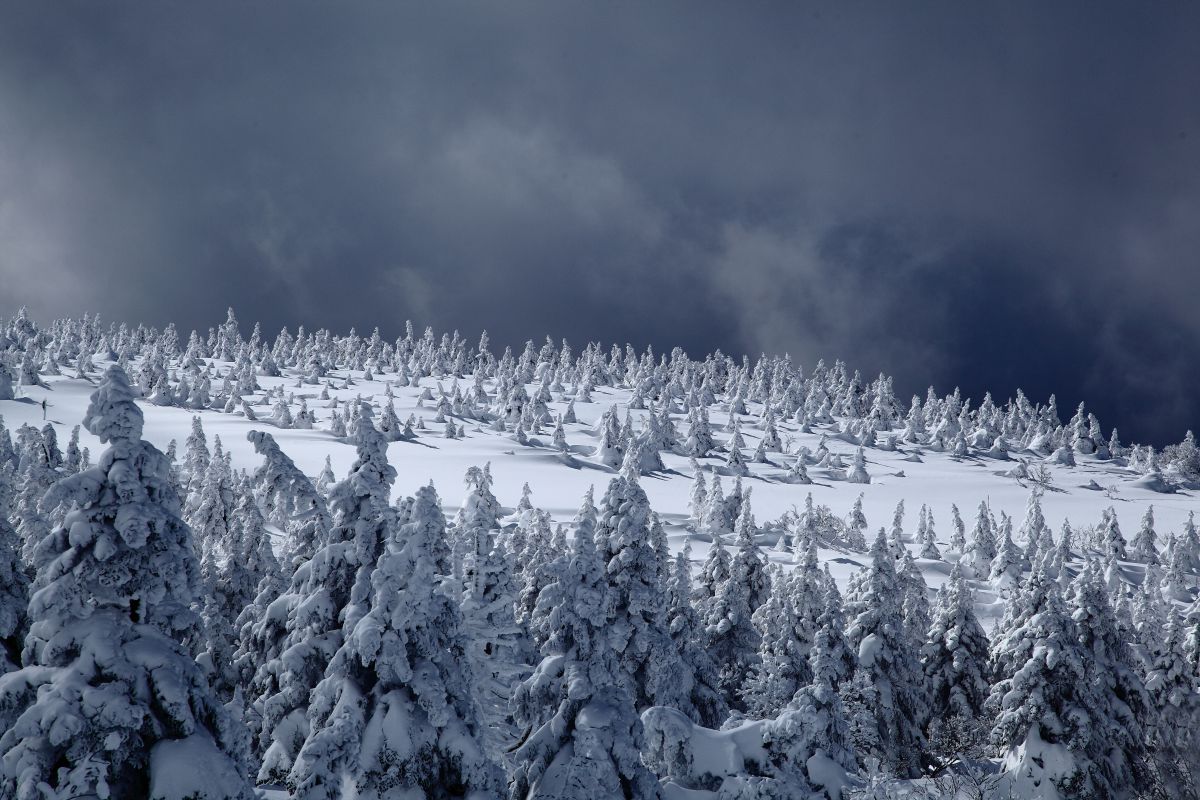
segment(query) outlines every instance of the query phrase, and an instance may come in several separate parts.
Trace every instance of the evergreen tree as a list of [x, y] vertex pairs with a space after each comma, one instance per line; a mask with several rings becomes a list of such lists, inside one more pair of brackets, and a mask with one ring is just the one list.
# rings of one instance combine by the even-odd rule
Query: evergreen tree
[[510, 800], [561, 800], [592, 797], [656, 800], [660, 795], [659, 784], [641, 761], [643, 728], [617, 652], [609, 644], [607, 629], [613, 620], [604, 560], [589, 529], [578, 530], [570, 566], [538, 599], [544, 608], [549, 634], [541, 663], [515, 693], [513, 705], [515, 718], [528, 730], [515, 751], [509, 794]]
[[[396, 473], [386, 460], [386, 440], [374, 427], [368, 408], [362, 407], [354, 424], [358, 457], [345, 480], [332, 487], [330, 502], [335, 520], [325, 544], [295, 570], [288, 589], [263, 622], [263, 638], [277, 655], [264, 662], [254, 678], [255, 707], [262, 720], [258, 743], [264, 758], [258, 777], [260, 782], [281, 782], [292, 769], [295, 757], [308, 735], [308, 709], [310, 693], [325, 674], [326, 668], [343, 643], [343, 631], [351, 629], [366, 611], [371, 589], [370, 576], [384, 542], [390, 540], [397, 519], [388, 499]], [[270, 641], [271, 624], [282, 615], [286, 619], [282, 641]]]
[[694, 464], [694, 478], [689, 503], [692, 529], [699, 532], [703, 526], [708, 490], [704, 475], [698, 464]]
[[742, 693], [747, 713], [756, 718], [770, 718], [779, 714], [795, 695], [797, 691], [811, 679], [808, 669], [807, 651], [797, 633], [797, 622], [802, 620], [792, 603], [792, 578], [777, 572], [771, 582], [772, 591], [766, 602], [754, 613], [753, 620], [760, 636], [759, 658], [748, 677]]
[[698, 724], [710, 728], [719, 727], [729, 713], [721, 692], [717, 667], [702, 645], [702, 630], [699, 616], [691, 602], [692, 589], [689, 550], [685, 547], [684, 551], [676, 555], [667, 587], [667, 629], [678, 657], [678, 672], [673, 678], [678, 685], [680, 694], [687, 698], [680, 709]]
[[199, 495], [190, 498], [189, 509], [186, 519], [194, 534], [202, 564], [209, 560], [222, 561], [229, 553], [234, 500], [230, 464], [222, 449], [219, 437], [215, 437], [214, 453], [202, 482]]
[[[5, 796], [24, 800], [58, 797], [171, 797], [253, 798], [245, 773], [236, 723], [216, 701], [181, 640], [197, 619], [190, 608], [198, 593], [200, 577], [189, 530], [181, 517], [166, 457], [142, 438], [143, 419], [124, 371], [117, 365], [109, 367], [86, 412], [83, 425], [108, 446], [96, 466], [57, 482], [47, 497], [47, 503], [74, 505], [66, 520], [39, 543], [35, 551], [38, 575], [29, 607], [31, 625], [23, 656], [27, 667], [0, 678], [0, 785]], [[178, 793], [181, 771], [200, 778]], [[196, 762], [205, 764], [202, 774], [191, 768]]]
[[982, 577], [990, 575], [992, 562], [997, 554], [997, 544], [986, 502], [981, 502], [978, 509], [975, 524], [973, 529], [970, 550], [970, 563], [976, 575]]
[[1121, 532], [1114, 508], [1110, 507], [1105, 511], [1102, 526], [1102, 533], [1105, 551], [1112, 559], [1127, 560], [1126, 541]]
[[860, 757], [871, 755], [879, 758], [885, 767], [900, 777], [914, 777], [919, 774], [925, 739], [922, 729], [923, 717], [919, 654], [906, 630], [901, 612], [904, 593], [896, 573], [895, 561], [882, 528], [871, 548], [871, 564], [867, 566], [847, 604], [847, 613], [853, 617], [847, 631], [847, 642], [857, 654], [859, 678], [854, 679], [867, 693], [866, 707], [871, 710], [879, 750], [859, 753]]
[[0, 675], [19, 666], [21, 649], [27, 625], [26, 615], [29, 598], [29, 583], [21, 558], [19, 537], [9, 521], [9, 498], [13, 492], [10, 483], [11, 469], [8, 464], [0, 463]]
[[847, 521], [847, 545], [852, 551], [861, 553], [867, 550], [865, 535], [868, 523], [862, 508], [863, 494], [859, 493]]
[[999, 548], [996, 555], [991, 564], [991, 579], [1003, 589], [1009, 589], [1018, 583], [1022, 574], [1029, 566], [1024, 554], [1013, 540], [1011, 519], [1002, 513], [1002, 536]]
[[923, 544], [919, 557], [932, 560], [941, 560], [941, 553], [937, 546], [934, 522], [932, 514], [926, 507], [922, 505], [921, 516], [921, 523], [918, 530], [918, 540]]
[[921, 652], [927, 694], [929, 698], [930, 740], [935, 750], [941, 750], [940, 755], [954, 756], [981, 742], [983, 731], [979, 724], [990, 686], [986, 676], [989, 642], [975, 615], [973, 593], [964, 578], [961, 566], [956, 563], [951, 572], [950, 579], [939, 591], [930, 628]]
[[502, 541], [496, 536], [499, 505], [492, 493], [490, 470], [473, 467], [467, 471], [468, 494], [456, 518], [456, 538], [466, 543], [461, 611], [464, 641], [484, 725], [484, 747], [495, 760], [514, 743], [515, 737], [509, 705], [513, 685], [527, 674], [534, 655], [528, 630], [517, 622], [514, 611], [517, 594], [512, 559]]
[[1197, 678], [1187, 661], [1184, 649], [1184, 628], [1182, 620], [1172, 610], [1167, 617], [1162, 646], [1149, 665], [1145, 686], [1153, 707], [1153, 723], [1147, 729], [1147, 745], [1155, 760], [1159, 780], [1164, 789], [1172, 796], [1184, 797], [1194, 793], [1200, 781], [1200, 739], [1195, 730], [1196, 721], [1200, 718], [1200, 696], [1197, 692]]
[[287, 546], [284, 561], [290, 571], [309, 559], [324, 543], [332, 523], [324, 495], [281, 449], [269, 433], [255, 430], [247, 433], [247, 440], [251, 442], [256, 452], [264, 457], [264, 462], [253, 474], [252, 481], [256, 497], [268, 520], [287, 533]]
[[1128, 646], [1119, 629], [1108, 595], [1108, 590], [1092, 561], [1078, 577], [1072, 587], [1071, 612], [1080, 645], [1085, 655], [1088, 681], [1092, 699], [1088, 710], [1092, 718], [1089, 733], [1092, 739], [1090, 751], [1097, 754], [1095, 759], [1100, 779], [1110, 791], [1126, 791], [1147, 781], [1143, 726], [1149, 712], [1149, 700]]
[[735, 540], [737, 548], [731, 562], [731, 579], [739, 581], [746, 587], [749, 603], [752, 610], [756, 610], [764, 604], [771, 593], [770, 578], [767, 572], [767, 561], [760, 551], [755, 539], [756, 529], [750, 501], [749, 489], [743, 497], [740, 511], [735, 528]]
[[951, 507], [953, 531], [951, 535], [950, 545], [950, 549], [960, 554], [965, 554], [966, 550], [965, 525], [962, 519], [957, 505], [952, 503]]
[[636, 469], [628, 468], [610, 482], [598, 512], [596, 535], [597, 545], [606, 563], [610, 609], [614, 622], [609, 631], [610, 645], [615, 648], [637, 709], [652, 705], [681, 705], [674, 683], [677, 654], [666, 628], [667, 599], [661, 579], [667, 575], [668, 565], [655, 547], [652, 534], [652, 514], [647, 496], [636, 480]]
[[1142, 518], [1141, 526], [1132, 543], [1132, 559], [1151, 565], [1156, 565], [1160, 563], [1159, 554], [1154, 527], [1154, 518], [1153, 505], [1148, 505]]
[[1092, 727], [1095, 723], [1092, 712], [1095, 699], [1088, 678], [1089, 662], [1077, 639], [1075, 626], [1063, 604], [1057, 584], [1043, 580], [1045, 588], [1030, 598], [1036, 602], [1026, 620], [1012, 634], [1023, 643], [1017, 668], [993, 687], [992, 694], [998, 714], [990, 739], [1003, 755], [1002, 768], [1016, 796], [1112, 797], [1116, 791], [1124, 792], [1128, 787], [1110, 785], [1103, 774], [1104, 751], [1096, 752]]
[[754, 626], [748, 586], [739, 580], [733, 571], [731, 561], [729, 577], [716, 585], [712, 596], [702, 608], [702, 618], [705, 628], [706, 648], [717, 666], [720, 686], [727, 705], [739, 711], [744, 708], [740, 692], [758, 659], [759, 634]]
[[185, 455], [182, 473], [187, 496], [199, 493], [208, 470], [210, 455], [200, 416], [192, 417], [191, 433], [185, 442]]
[[310, 730], [287, 780], [296, 800], [339, 800], [347, 780], [362, 794], [419, 798], [495, 797], [501, 781], [500, 772], [484, 753], [478, 713], [459, 629], [461, 621], [456, 603], [444, 586], [449, 570], [445, 523], [436, 492], [429, 485], [418, 490], [407, 522], [398, 530], [393, 528], [370, 576], [371, 594], [368, 612], [348, 620], [344, 639], [312, 693], [308, 714]]

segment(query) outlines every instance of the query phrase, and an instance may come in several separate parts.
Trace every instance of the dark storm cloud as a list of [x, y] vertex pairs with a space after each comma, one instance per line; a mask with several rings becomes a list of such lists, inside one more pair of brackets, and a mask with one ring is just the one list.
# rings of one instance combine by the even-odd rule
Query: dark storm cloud
[[399, 332], [404, 318], [514, 343], [550, 334], [729, 352], [788, 351], [805, 363], [840, 356], [867, 371], [895, 371], [902, 391], [959, 383], [968, 393], [1057, 392], [1064, 407], [1084, 398], [1129, 438], [1176, 440], [1196, 416], [1200, 346], [1200, 225], [1199, 14], [1191, 4], [635, 4], [5, 4], [0, 7], [0, 277], [5, 307], [25, 303], [43, 316], [98, 308], [111, 317], [206, 328], [233, 302], [244, 320]]

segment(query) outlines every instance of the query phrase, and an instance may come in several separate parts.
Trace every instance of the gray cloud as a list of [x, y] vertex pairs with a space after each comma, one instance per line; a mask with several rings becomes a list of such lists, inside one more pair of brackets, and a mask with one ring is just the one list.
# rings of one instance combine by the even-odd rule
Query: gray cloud
[[1200, 11], [1192, 4], [909, 4], [372, 4], [10, 4], [0, 10], [0, 270], [5, 306], [26, 303], [43, 316], [99, 309], [111, 317], [204, 328], [221, 318], [226, 303], [264, 324], [401, 329], [403, 318], [514, 343], [546, 334], [731, 352], [788, 351], [801, 360], [842, 357], [865, 370], [896, 372], [902, 391], [959, 383], [969, 393], [1057, 392], [1063, 406], [1085, 397], [1129, 438], [1176, 440], [1197, 415], [1200, 275], [1200, 106], [1193, 93], [1200, 80]]

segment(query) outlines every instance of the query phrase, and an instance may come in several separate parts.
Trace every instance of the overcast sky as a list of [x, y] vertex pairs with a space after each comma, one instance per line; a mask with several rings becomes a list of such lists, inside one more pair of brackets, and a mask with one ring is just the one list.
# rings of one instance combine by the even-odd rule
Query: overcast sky
[[1039, 401], [1054, 391], [1066, 413], [1082, 398], [1127, 441], [1178, 441], [1200, 405], [1200, 3], [846, 3], [573, 2], [521, 3], [41, 3], [0, 1], [0, 316], [25, 303], [40, 318], [100, 310], [107, 318], [206, 329], [232, 304], [246, 323], [402, 332], [404, 319], [513, 344], [545, 336], [736, 353], [788, 352], [805, 365], [839, 356], [868, 375], [885, 369], [906, 394], [930, 385], [1006, 399], [1019, 387]]

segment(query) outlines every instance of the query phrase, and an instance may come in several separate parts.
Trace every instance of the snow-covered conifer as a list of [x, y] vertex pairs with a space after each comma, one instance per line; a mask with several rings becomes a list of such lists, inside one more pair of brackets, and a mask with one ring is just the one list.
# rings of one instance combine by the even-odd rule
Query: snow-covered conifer
[[924, 718], [922, 683], [919, 664], [919, 652], [906, 632], [902, 613], [904, 592], [896, 572], [895, 561], [882, 528], [871, 547], [871, 560], [847, 601], [847, 614], [853, 617], [847, 630], [848, 645], [857, 652], [859, 681], [872, 691], [877, 701], [871, 709], [880, 750], [858, 754], [878, 757], [886, 768], [903, 777], [912, 777], [919, 773], [925, 739], [922, 729]]
[[323, 677], [329, 663], [343, 643], [343, 631], [352, 629], [366, 611], [370, 597], [370, 576], [383, 544], [391, 538], [396, 513], [388, 503], [396, 472], [386, 461], [387, 442], [374, 426], [368, 409], [364, 407], [355, 421], [355, 439], [358, 456], [346, 479], [332, 487], [330, 502], [335, 522], [313, 557], [296, 567], [289, 587], [261, 624], [266, 629], [259, 638], [269, 641], [276, 635], [280, 616], [285, 619], [283, 636], [267, 646], [278, 654], [264, 663], [255, 676], [253, 688], [262, 723], [258, 746], [263, 754], [259, 782], [280, 782], [291, 772], [296, 754], [308, 735], [309, 694]]
[[948, 581], [939, 592], [933, 613], [933, 620], [921, 652], [927, 694], [930, 702], [929, 712], [931, 745], [949, 755], [965, 750], [964, 745], [979, 744], [984, 733], [979, 724], [990, 686], [986, 676], [987, 672], [989, 642], [975, 615], [973, 594], [965, 579], [960, 565], [955, 563]]
[[280, 448], [272, 436], [264, 431], [252, 430], [246, 434], [256, 452], [264, 457], [264, 462], [253, 472], [252, 481], [256, 498], [269, 521], [285, 531], [288, 536], [286, 555], [283, 560], [291, 569], [309, 559], [324, 544], [324, 538], [332, 524], [324, 496], [311, 481]]
[[1105, 512], [1102, 532], [1105, 552], [1111, 557], [1125, 561], [1128, 557], [1126, 550], [1126, 541], [1120, 529], [1115, 510], [1110, 506]]
[[10, 481], [11, 468], [6, 464], [0, 463], [0, 675], [20, 665], [21, 644], [25, 635], [29, 584], [22, 561], [19, 537], [9, 521], [9, 498], [12, 492]]
[[199, 569], [170, 479], [170, 466], [161, 452], [142, 439], [142, 415], [124, 371], [116, 365], [109, 367], [82, 420], [87, 430], [109, 446], [96, 466], [57, 482], [46, 500], [75, 506], [64, 522], [36, 546], [37, 580], [29, 608], [31, 625], [23, 656], [26, 667], [0, 678], [0, 752], [0, 787], [4, 796], [27, 800], [55, 797], [139, 797], [252, 798], [235, 723], [218, 704], [181, 640], [196, 619], [190, 608], [199, 590]]
[[1094, 562], [1089, 562], [1073, 584], [1069, 606], [1079, 642], [1087, 660], [1087, 680], [1093, 693], [1089, 711], [1093, 721], [1088, 731], [1093, 741], [1091, 751], [1104, 756], [1096, 760], [1105, 783], [1118, 791], [1123, 787], [1135, 786], [1147, 779], [1143, 728], [1150, 712], [1149, 698], [1134, 662], [1134, 657], [1120, 630], [1105, 586]]
[[847, 480], [852, 483], [869, 484], [871, 479], [866, 469], [865, 462], [865, 457], [863, 448], [859, 446], [854, 455], [852, 468], [847, 475]]
[[729, 712], [721, 692], [718, 670], [702, 643], [703, 635], [700, 619], [691, 601], [692, 589], [689, 550], [686, 546], [684, 551], [676, 555], [672, 572], [667, 585], [667, 628], [679, 658], [680, 673], [675, 678], [687, 694], [689, 702], [683, 711], [697, 723], [708, 728], [718, 728]]
[[855, 552], [865, 552], [867, 548], [865, 533], [868, 523], [862, 508], [863, 494], [859, 493], [846, 522], [847, 531], [846, 535], [848, 547]]
[[641, 761], [643, 728], [616, 652], [609, 643], [606, 629], [612, 622], [604, 560], [597, 548], [591, 529], [577, 530], [572, 560], [559, 581], [546, 588], [538, 602], [545, 605], [549, 634], [542, 661], [516, 691], [513, 704], [514, 716], [528, 731], [513, 754], [514, 763], [509, 790], [510, 800], [555, 800], [559, 798], [599, 796], [632, 800], [654, 800], [660, 796], [659, 784]]
[[1030, 581], [1038, 587], [1028, 596], [1029, 605], [1023, 619], [1000, 645], [1018, 644], [1012, 653], [1014, 668], [994, 686], [988, 704], [999, 712], [990, 736], [993, 743], [1002, 752], [1002, 769], [1013, 792], [1020, 796], [1048, 795], [1069, 797], [1108, 796], [1129, 791], [1129, 784], [1112, 784], [1112, 766], [1127, 770], [1128, 765], [1108, 761], [1110, 755], [1119, 754], [1099, 738], [1110, 733], [1107, 725], [1094, 713], [1098, 704], [1087, 655], [1079, 641], [1075, 623], [1068, 614], [1056, 583], [1046, 579], [1039, 565]]
[[399, 793], [412, 798], [477, 797], [497, 796], [501, 781], [500, 772], [483, 751], [481, 727], [460, 632], [458, 606], [441, 584], [446, 580], [449, 564], [439, 553], [445, 549], [445, 522], [435, 490], [430, 486], [419, 488], [408, 521], [398, 530], [392, 528], [371, 573], [369, 610], [358, 618], [348, 617], [344, 639], [312, 693], [308, 713], [310, 730], [287, 779], [296, 800], [339, 800], [348, 781], [357, 792], [379, 797]]
[[742, 690], [746, 711], [754, 717], [765, 718], [776, 716], [791, 700], [797, 691], [811, 679], [807, 654], [809, 643], [801, 638], [812, 623], [800, 616], [793, 602], [795, 577], [778, 572], [772, 577], [770, 597], [752, 616], [760, 636], [759, 660], [753, 667]]
[[918, 539], [922, 545], [919, 557], [924, 559], [941, 560], [942, 556], [937, 546], [934, 522], [932, 514], [926, 507], [922, 505], [922, 524], [918, 530]]
[[691, 525], [693, 530], [697, 531], [701, 530], [703, 523], [708, 489], [703, 473], [698, 464], [694, 464], [694, 478], [689, 503], [691, 514]]
[[[653, 522], [648, 498], [632, 473], [615, 477], [610, 483], [598, 511], [596, 534], [597, 547], [606, 563], [610, 612], [615, 622], [610, 632], [610, 643], [615, 649], [637, 708], [653, 705], [679, 705], [666, 699], [671, 693], [677, 654], [666, 628], [667, 599], [662, 581], [669, 568], [654, 546], [652, 532]], [[737, 562], [736, 558], [731, 563], [731, 572]]]
[[474, 466], [468, 472], [469, 493], [457, 517], [458, 537], [466, 542], [462, 602], [462, 632], [485, 730], [484, 745], [493, 758], [497, 758], [516, 741], [508, 706], [513, 686], [528, 673], [528, 665], [534, 654], [527, 629], [516, 621], [514, 610], [517, 594], [512, 560], [503, 543], [495, 535], [498, 506], [490, 491], [490, 475]]
[[997, 554], [997, 543], [986, 503], [981, 501], [977, 513], [976, 520], [972, 533], [969, 562], [977, 576], [989, 576], [991, 569], [991, 565]]
[[1142, 518], [1140, 529], [1133, 539], [1131, 556], [1134, 560], [1143, 562], [1150, 565], [1155, 565], [1159, 563], [1159, 554], [1154, 526], [1154, 516], [1153, 505], [1148, 505]]
[[787, 474], [787, 479], [789, 483], [804, 485], [811, 485], [813, 482], [807, 471], [807, 469], [803, 455], [798, 455]]
[[1030, 566], [1021, 548], [1013, 541], [1011, 518], [1002, 513], [1002, 534], [1000, 544], [996, 555], [991, 564], [990, 578], [1003, 588], [1010, 588], [1018, 582], [1022, 573]]
[[185, 453], [182, 471], [182, 476], [185, 481], [184, 487], [188, 495], [197, 494], [201, 489], [209, 466], [210, 454], [200, 416], [193, 416], [190, 434], [185, 442]]
[[1147, 729], [1147, 744], [1157, 765], [1157, 774], [1164, 789], [1175, 796], [1183, 796], [1200, 781], [1200, 738], [1194, 726], [1200, 717], [1200, 696], [1197, 692], [1197, 678], [1188, 662], [1184, 648], [1184, 623], [1172, 610], [1161, 633], [1163, 643], [1150, 664], [1144, 684], [1153, 707], [1152, 723]]

